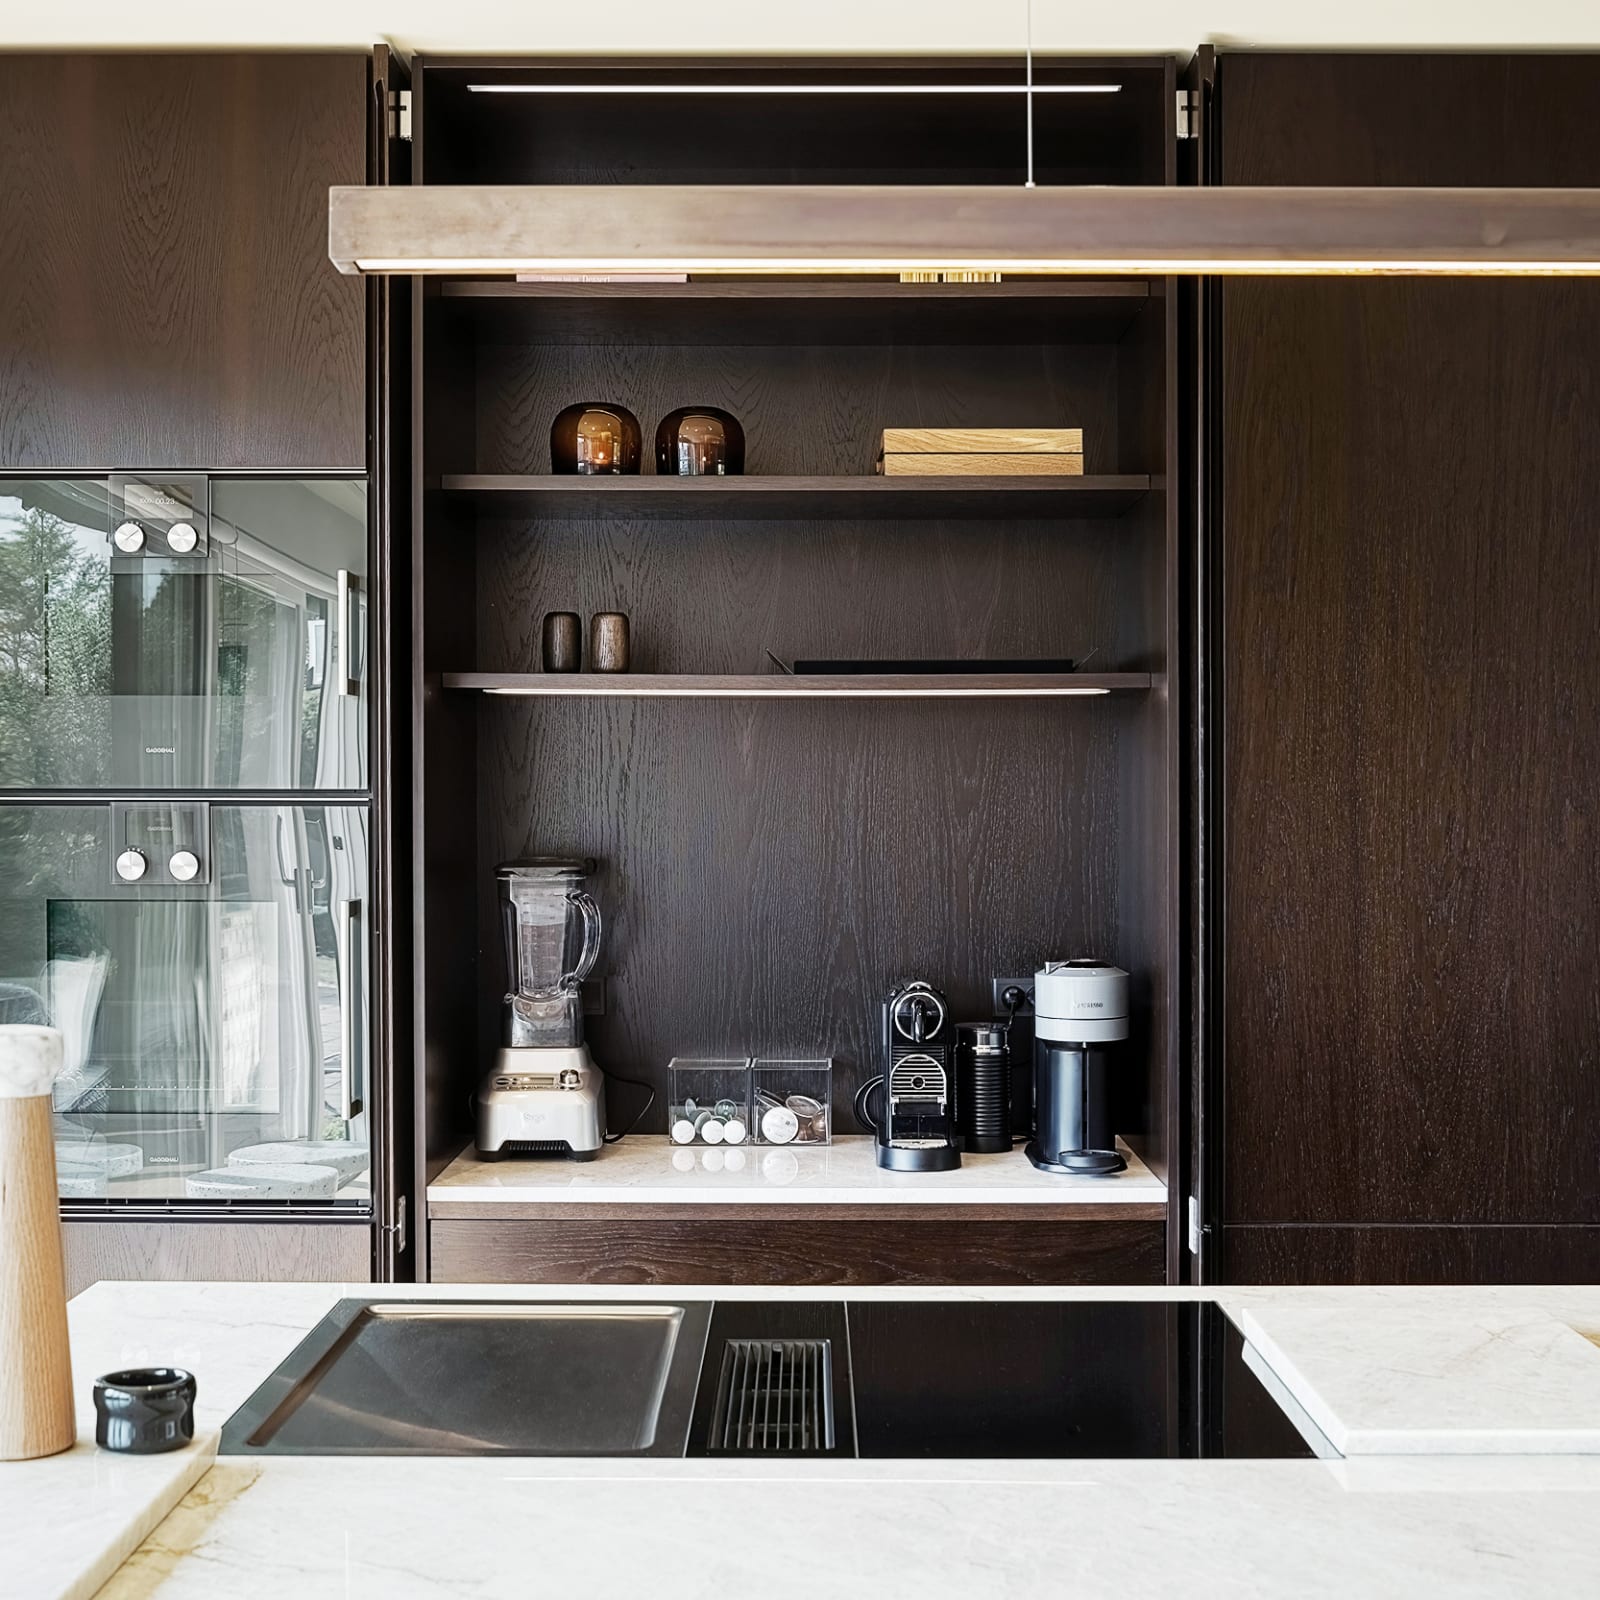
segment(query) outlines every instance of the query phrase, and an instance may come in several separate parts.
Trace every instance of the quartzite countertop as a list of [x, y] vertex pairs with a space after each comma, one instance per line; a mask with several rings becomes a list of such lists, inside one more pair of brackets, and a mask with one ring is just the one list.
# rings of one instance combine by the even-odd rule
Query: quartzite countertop
[[513, 1207], [650, 1205], [843, 1209], [920, 1207], [1047, 1208], [1111, 1207], [1122, 1218], [1165, 1217], [1167, 1189], [1131, 1149], [1121, 1145], [1128, 1169], [1105, 1178], [1039, 1173], [1019, 1148], [1002, 1154], [964, 1155], [958, 1169], [934, 1173], [894, 1173], [877, 1167], [870, 1136], [842, 1136], [829, 1145], [676, 1146], [664, 1136], [631, 1136], [605, 1149], [593, 1161], [511, 1160], [484, 1162], [470, 1148], [428, 1186], [430, 1216], [509, 1216]]
[[[1600, 1425], [1600, 1289], [839, 1290], [570, 1288], [102, 1283], [70, 1307], [81, 1422], [90, 1426], [89, 1387], [95, 1373], [133, 1363], [172, 1362], [197, 1372], [199, 1428], [213, 1431], [334, 1303], [347, 1294], [438, 1298], [1180, 1299], [1212, 1296], [1252, 1334], [1285, 1388], [1354, 1450], [1411, 1450], [1328, 1461], [766, 1462], [599, 1460], [223, 1458], [100, 1591], [106, 1600], [402, 1600], [433, 1595], [522, 1600], [532, 1592], [701, 1597], [758, 1586], [765, 1596], [1028, 1595], [1099, 1585], [1227, 1596], [1498, 1595], [1591, 1589], [1600, 1566], [1600, 1452]], [[0, 1525], [6, 1529], [6, 1600], [92, 1594], [117, 1557], [150, 1529], [148, 1508], [106, 1458], [84, 1444], [64, 1458], [0, 1467]], [[197, 1472], [207, 1463], [203, 1446], [191, 1457], [158, 1458]], [[1462, 1445], [1537, 1453], [1459, 1455]]]

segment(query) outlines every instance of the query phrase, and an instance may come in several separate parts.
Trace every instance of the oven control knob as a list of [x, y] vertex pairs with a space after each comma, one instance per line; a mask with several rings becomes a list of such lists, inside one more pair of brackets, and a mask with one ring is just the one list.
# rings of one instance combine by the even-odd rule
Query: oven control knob
[[181, 848], [171, 856], [168, 863], [168, 870], [173, 879], [182, 883], [190, 882], [198, 875], [200, 864], [198, 857], [194, 852]]
[[118, 877], [127, 882], [135, 882], [143, 878], [148, 869], [148, 861], [143, 851], [130, 847], [118, 855], [115, 862], [115, 869]]
[[142, 549], [145, 543], [145, 532], [137, 522], [125, 521], [116, 528], [112, 536], [115, 547], [124, 554], [133, 554]]
[[167, 541], [169, 548], [174, 552], [180, 554], [188, 554], [196, 548], [198, 541], [198, 534], [193, 525], [187, 522], [180, 522], [175, 524], [168, 530]]

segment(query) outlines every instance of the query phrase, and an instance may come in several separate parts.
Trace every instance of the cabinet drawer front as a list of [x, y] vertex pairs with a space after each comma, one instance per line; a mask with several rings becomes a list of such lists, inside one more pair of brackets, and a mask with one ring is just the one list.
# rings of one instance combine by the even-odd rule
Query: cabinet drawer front
[[739, 1217], [718, 1221], [435, 1221], [431, 1223], [431, 1278], [437, 1282], [861, 1285], [1159, 1285], [1165, 1281], [1165, 1225], [1158, 1221], [986, 1221], [951, 1216], [948, 1220], [863, 1222]]

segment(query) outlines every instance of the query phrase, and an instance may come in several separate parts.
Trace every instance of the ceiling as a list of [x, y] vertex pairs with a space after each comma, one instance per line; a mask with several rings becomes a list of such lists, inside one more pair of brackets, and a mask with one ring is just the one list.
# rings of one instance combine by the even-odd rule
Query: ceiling
[[[50, 5], [0, 2], [0, 47], [92, 46], [364, 46], [385, 38], [404, 50], [595, 54], [751, 52], [824, 53], [1020, 52], [1025, 38], [1027, 0], [975, 5], [972, 0], [725, 0], [713, 6], [690, 0], [286, 0], [226, 5], [213, 0], [56, 0]], [[1156, 0], [1106, 6], [1083, 0], [1033, 0], [1033, 43], [1041, 52], [1188, 52], [1201, 41], [1236, 47], [1600, 48], [1600, 2], [1591, 0], [1286, 0]]]

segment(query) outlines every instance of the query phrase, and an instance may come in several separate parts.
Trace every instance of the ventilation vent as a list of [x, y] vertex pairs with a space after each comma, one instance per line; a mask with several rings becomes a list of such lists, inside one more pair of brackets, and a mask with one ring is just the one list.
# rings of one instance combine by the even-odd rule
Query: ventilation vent
[[799, 1454], [827, 1452], [835, 1447], [830, 1339], [787, 1340], [726, 1340], [707, 1450], [713, 1454]]
[[946, 1095], [946, 1075], [943, 1067], [933, 1056], [923, 1053], [901, 1055], [893, 1062], [889, 1082], [890, 1095], [897, 1101], [913, 1101], [922, 1100], [944, 1102]]
[[570, 1156], [572, 1152], [571, 1142], [556, 1140], [508, 1140], [501, 1143], [500, 1154], [510, 1156]]

